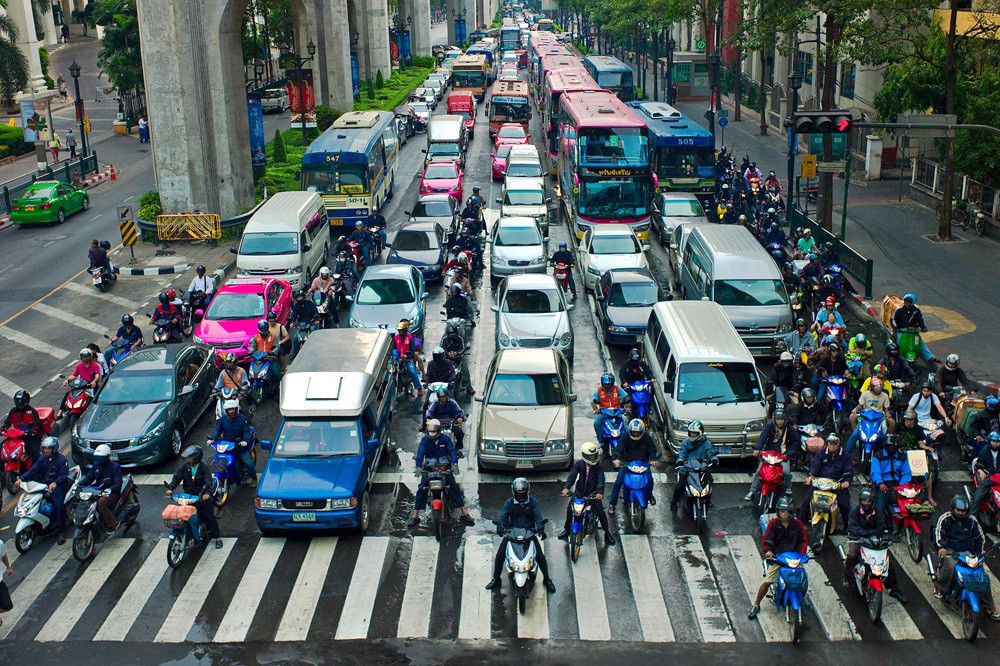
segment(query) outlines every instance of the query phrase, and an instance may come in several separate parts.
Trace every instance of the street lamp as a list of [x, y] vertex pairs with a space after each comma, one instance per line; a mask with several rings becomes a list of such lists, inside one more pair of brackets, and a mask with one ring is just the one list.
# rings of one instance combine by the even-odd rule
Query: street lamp
[[792, 210], [795, 204], [794, 189], [794, 170], [795, 156], [797, 149], [797, 139], [794, 129], [794, 122], [798, 104], [798, 91], [802, 86], [804, 75], [797, 71], [788, 76], [788, 85], [791, 92], [791, 106], [785, 123], [788, 133], [787, 180], [788, 180], [786, 208], [786, 220], [791, 230], [792, 222]]
[[710, 129], [714, 139], [716, 132], [716, 114], [719, 103], [719, 68], [721, 59], [721, 55], [716, 47], [710, 56], [712, 81], [711, 96], [712, 99], [710, 107]]
[[85, 159], [88, 155], [86, 134], [84, 130], [84, 102], [81, 96], [79, 85], [79, 79], [81, 68], [75, 61], [75, 57], [69, 67], [70, 74], [74, 80], [76, 112], [80, 130], [81, 152], [81, 159]]
[[265, 69], [265, 64], [259, 57], [255, 57], [252, 62], [253, 62], [253, 68], [255, 76], [255, 80], [259, 81], [262, 77]]
[[673, 58], [676, 45], [676, 41], [671, 34], [668, 38], [666, 45], [667, 49], [667, 69], [668, 73], [667, 90], [667, 98], [669, 104], [674, 104], [676, 101], [676, 97], [673, 92], [674, 88], [673, 75]]
[[287, 65], [287, 58], [292, 57], [294, 58], [295, 77], [297, 84], [299, 95], [299, 106], [302, 130], [302, 146], [308, 146], [306, 121], [306, 112], [304, 100], [304, 88], [302, 78], [302, 65], [313, 60], [316, 52], [316, 45], [310, 40], [307, 46], [308, 58], [303, 58], [297, 51], [293, 53], [288, 44], [283, 42], [279, 46], [279, 51], [283, 60]]

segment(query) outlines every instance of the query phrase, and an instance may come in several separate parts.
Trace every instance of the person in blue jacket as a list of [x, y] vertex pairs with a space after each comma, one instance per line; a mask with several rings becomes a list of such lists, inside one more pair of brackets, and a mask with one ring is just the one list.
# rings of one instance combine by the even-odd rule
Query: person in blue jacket
[[90, 486], [110, 491], [109, 495], [99, 497], [97, 501], [97, 511], [106, 530], [111, 533], [117, 529], [118, 523], [114, 511], [119, 499], [123, 481], [121, 467], [117, 462], [111, 459], [111, 450], [109, 445], [101, 444], [94, 451], [91, 468], [78, 484], [81, 488]]
[[65, 497], [71, 485], [69, 477], [69, 466], [66, 457], [58, 451], [59, 443], [56, 437], [46, 436], [41, 443], [42, 456], [37, 459], [29, 470], [16, 481], [17, 485], [26, 481], [34, 481], [48, 485], [49, 494], [55, 508], [58, 531], [58, 545], [65, 543], [65, 537], [67, 517], [65, 506]]
[[876, 506], [879, 511], [886, 511], [893, 496], [895, 486], [904, 485], [911, 481], [911, 472], [906, 454], [899, 449], [898, 441], [894, 435], [888, 435], [881, 451], [874, 453], [871, 460], [870, 477], [873, 484], [877, 487]]
[[463, 411], [455, 399], [451, 398], [447, 388], [441, 386], [436, 393], [436, 398], [429, 406], [426, 413], [427, 419], [451, 419], [451, 428], [459, 458], [465, 457], [462, 452], [464, 444], [464, 433], [462, 426], [465, 416]]
[[215, 441], [221, 441], [237, 443], [238, 458], [244, 469], [244, 474], [250, 479], [251, 487], [257, 487], [257, 474], [255, 464], [250, 452], [254, 445], [253, 430], [247, 418], [239, 412], [239, 401], [235, 399], [230, 399], [224, 402], [224, 415], [218, 419], [213, 435], [208, 441], [208, 446], [212, 447]]
[[[436, 419], [429, 419], [426, 423], [426, 433], [419, 443], [415, 461], [416, 472], [421, 474], [421, 480], [414, 499], [414, 508], [408, 525], [413, 528], [420, 524], [419, 513], [426, 507], [429, 485], [428, 475], [423, 470], [425, 460], [445, 458], [450, 461], [452, 467], [457, 466], [459, 458], [457, 450], [451, 438], [441, 432], [441, 423]], [[461, 521], [466, 524], [471, 525], [475, 523], [464, 503], [464, 495], [460, 486], [454, 477], [453, 473], [449, 471], [445, 478], [445, 483], [451, 499], [452, 505], [459, 508], [461, 512]]]
[[[677, 467], [682, 468], [687, 461], [691, 460], [705, 462], [718, 462], [718, 457], [714, 446], [704, 434], [704, 428], [700, 421], [696, 420], [689, 423], [687, 436], [682, 442], [676, 460]], [[686, 471], [680, 468], [670, 506], [671, 511], [676, 511], [680, 499], [684, 493], [686, 482]]]
[[556, 588], [549, 576], [547, 561], [538, 539], [545, 540], [544, 523], [538, 500], [530, 495], [530, 485], [527, 479], [518, 476], [511, 484], [512, 497], [506, 500], [498, 517], [497, 533], [503, 536], [495, 557], [493, 574], [489, 583], [485, 586], [487, 590], [500, 589], [501, 577], [505, 561], [508, 538], [505, 531], [515, 528], [532, 529], [537, 536], [532, 537], [538, 566], [543, 578], [543, 585], [549, 593], [554, 593]]

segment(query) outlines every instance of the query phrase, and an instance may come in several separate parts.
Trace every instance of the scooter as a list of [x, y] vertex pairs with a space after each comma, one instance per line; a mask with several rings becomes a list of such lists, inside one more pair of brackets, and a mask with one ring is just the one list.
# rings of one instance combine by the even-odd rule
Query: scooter
[[226, 401], [234, 399], [239, 400], [242, 396], [240, 390], [232, 387], [225, 386], [218, 391], [212, 391], [216, 396], [216, 406], [215, 411], [217, 420], [222, 418], [225, 414], [224, 405]]
[[249, 368], [249, 376], [250, 388], [248, 392], [248, 400], [255, 405], [261, 404], [263, 400], [277, 385], [272, 367], [276, 358], [273, 353], [258, 350], [253, 355]]
[[362, 275], [365, 268], [364, 256], [360, 246], [356, 241], [348, 241], [348, 247], [350, 248], [358, 275]]
[[108, 288], [117, 278], [113, 266], [110, 272], [105, 266], [89, 268], [93, 284], [100, 292], [104, 293]]
[[154, 326], [153, 339], [154, 344], [167, 344], [181, 342], [181, 338], [175, 331], [171, 323], [170, 319], [163, 317], [159, 317], [155, 318], [151, 317], [151, 324]]
[[397, 356], [395, 350], [390, 365], [395, 381], [397, 395], [414, 395], [415, 391], [411, 375], [407, 367], [409, 363], [413, 359], [402, 359]]
[[[78, 561], [85, 562], [93, 557], [97, 543], [101, 543], [114, 534], [106, 530], [97, 511], [97, 502], [100, 497], [111, 495], [111, 491], [89, 486], [79, 488], [77, 495], [79, 499], [74, 508], [73, 519], [77, 529], [73, 542], [73, 554]], [[117, 504], [113, 511], [116, 519], [125, 530], [135, 523], [140, 509], [137, 487], [133, 481], [132, 475], [124, 475]]]
[[[859, 559], [852, 572], [852, 578], [855, 584], [855, 588], [860, 596], [866, 603], [870, 619], [873, 624], [877, 624], [880, 620], [882, 611], [884, 587], [889, 573], [889, 551], [890, 542], [877, 536], [863, 538], [860, 543], [860, 554]], [[846, 560], [846, 554], [842, 546], [838, 545], [838, 549], [842, 558]]]
[[920, 356], [920, 352], [922, 348], [922, 337], [919, 329], [915, 327], [900, 328], [898, 339], [900, 350], [900, 356], [908, 362], [912, 363]]
[[[212, 471], [216, 486], [213, 498], [215, 506], [220, 508], [226, 504], [231, 492], [239, 488], [244, 479], [237, 451], [238, 443], [220, 440], [212, 442], [211, 446], [216, 451], [212, 464]], [[253, 437], [253, 429], [251, 428], [251, 441], [247, 442], [250, 452], [251, 460], [256, 461], [255, 444]]]
[[91, 404], [94, 397], [94, 393], [89, 383], [81, 378], [77, 377], [70, 382], [69, 389], [63, 403], [64, 410], [69, 413], [69, 422], [71, 428], [75, 424], [81, 416]]
[[[534, 543], [534, 539], [538, 533], [532, 528], [515, 528], [504, 531], [500, 536], [506, 536], [508, 540], [505, 556], [505, 568], [515, 593], [515, 597], [519, 613], [523, 615], [526, 609], [526, 601], [532, 590], [538, 573], [537, 555]], [[544, 519], [539, 527], [543, 527], [548, 523], [548, 519]], [[499, 521], [492, 521], [501, 529]]]
[[569, 278], [571, 269], [569, 265], [561, 262], [554, 264], [553, 271], [553, 275], [563, 292], [568, 294], [569, 290]]
[[922, 529], [919, 521], [930, 518], [934, 508], [919, 500], [924, 490], [923, 485], [910, 483], [894, 487], [896, 498], [895, 505], [890, 505], [889, 510], [894, 530], [902, 529], [906, 540], [908, 552], [911, 558], [915, 563], [919, 563], [923, 554]]
[[443, 525], [450, 513], [448, 505], [448, 492], [447, 477], [451, 469], [451, 459], [443, 458], [428, 458], [424, 460], [423, 469], [423, 474], [427, 476], [428, 482], [429, 502], [431, 509], [435, 538], [439, 543], [442, 537]]
[[778, 499], [783, 492], [785, 486], [784, 473], [782, 463], [788, 459], [785, 455], [775, 451], [765, 451], [760, 454], [761, 464], [758, 471], [758, 477], [760, 481], [760, 491], [758, 501], [758, 507], [762, 513], [771, 513], [775, 511]]
[[[1000, 531], [1000, 495], [1000, 473], [994, 473], [986, 481], [980, 482], [978, 474], [973, 474], [974, 488], [978, 488], [980, 483], [991, 483], [991, 493], [982, 501], [978, 507], [971, 507], [973, 513], [981, 525], [984, 531]], [[971, 494], [968, 487], [964, 487], [965, 494], [971, 503]]]
[[183, 336], [191, 336], [195, 327], [204, 317], [207, 298], [204, 292], [196, 291], [190, 295], [189, 300], [185, 301], [182, 306], [182, 318], [181, 325]]
[[[36, 537], [46, 536], [55, 532], [58, 526], [55, 515], [55, 506], [50, 498], [47, 484], [35, 481], [26, 481], [21, 484], [23, 492], [18, 500], [14, 513], [18, 520], [15, 530], [15, 546], [19, 553], [27, 553], [33, 545]], [[80, 466], [75, 466], [70, 469], [68, 479], [72, 482], [63, 500], [68, 516], [76, 496], [78, 483], [81, 476]]]
[[810, 500], [810, 509], [811, 513], [809, 535], [809, 546], [815, 556], [820, 553], [824, 545], [826, 537], [836, 528], [839, 511], [837, 500], [837, 494], [841, 487], [841, 482], [833, 479], [816, 477], [812, 479], [812, 492]]
[[861, 463], [870, 462], [873, 452], [880, 449], [886, 433], [885, 417], [882, 412], [870, 409], [860, 411], [858, 423], [859, 443], [858, 449]]
[[298, 344], [297, 349], [301, 349], [311, 333], [311, 332], [319, 328], [322, 317], [316, 321], [300, 321], [295, 324], [295, 334], [298, 338]]
[[643, 380], [624, 384], [623, 387], [630, 396], [631, 404], [631, 412], [634, 417], [640, 419], [648, 426], [649, 424], [648, 415], [652, 401], [651, 382], [647, 380]]
[[842, 436], [849, 423], [845, 411], [849, 412], [847, 401], [847, 378], [843, 376], [827, 376], [826, 381], [826, 394], [825, 398], [828, 410], [831, 416], [834, 432]]
[[713, 463], [711, 462], [706, 463], [698, 460], [688, 460], [680, 468], [686, 471], [685, 497], [688, 511], [697, 525], [697, 533], [703, 533], [707, 525], [707, 510], [711, 498], [713, 483], [709, 469]]
[[649, 462], [637, 461], [627, 463], [623, 481], [623, 485], [625, 492], [625, 525], [630, 528], [633, 533], [640, 533], [644, 525], [648, 501], [647, 497], [652, 493], [652, 483], [647, 476], [646, 473], [650, 466]]
[[28, 454], [24, 440], [25, 431], [16, 427], [12, 427], [3, 432], [4, 440], [2, 450], [2, 458], [4, 466], [4, 484], [9, 494], [14, 495], [17, 490], [15, 483], [19, 477], [30, 469], [34, 462], [33, 458]]
[[326, 328], [330, 325], [331, 319], [331, 314], [328, 310], [332, 305], [335, 311], [335, 300], [330, 298], [327, 292], [318, 292], [312, 292], [311, 296], [319, 314], [320, 320], [320, 328]]
[[[467, 349], [472, 345], [472, 321], [464, 317], [452, 317], [445, 319], [445, 328], [450, 325], [456, 328], [463, 340]], [[440, 312], [447, 317], [446, 310]]]
[[[963, 637], [971, 643], [977, 638], [982, 617], [981, 595], [990, 591], [990, 579], [984, 568], [984, 559], [969, 552], [958, 552], [953, 555], [957, 558], [951, 589], [944, 591], [944, 601], [961, 614]], [[933, 578], [936, 572], [929, 552], [925, 558], [929, 573]]]
[[168, 540], [166, 555], [168, 565], [172, 568], [176, 568], [180, 566], [189, 548], [193, 547], [196, 536], [202, 545], [208, 542], [208, 528], [197, 519], [195, 503], [199, 500], [199, 496], [183, 493], [175, 493], [171, 496], [175, 503], [166, 506], [162, 512], [162, 516], [165, 526], [171, 531]]
[[[124, 339], [118, 339], [111, 342], [105, 352], [105, 357], [109, 366], [109, 369], [113, 369], [132, 351], [130, 342]], [[106, 335], [104, 337], [110, 340], [110, 336]]]
[[[776, 553], [775, 559], [779, 565], [778, 581], [774, 584], [774, 599], [777, 610], [784, 613], [789, 630], [790, 639], [793, 644], [797, 643], [801, 637], [803, 627], [802, 608], [806, 603], [806, 597], [808, 589], [808, 579], [804, 564], [809, 560], [808, 555], [797, 552]], [[767, 564], [766, 560], [764, 566], [766, 572]]]
[[593, 535], [597, 526], [597, 517], [591, 510], [591, 503], [594, 499], [593, 495], [584, 498], [574, 496], [572, 503], [572, 513], [571, 532], [567, 538], [572, 561], [577, 562], [584, 538], [589, 535]]
[[600, 413], [605, 417], [602, 428], [601, 443], [603, 455], [605, 460], [610, 460], [610, 452], [617, 446], [625, 426], [624, 415], [624, 409], [620, 408], [616, 409], [606, 408], [601, 408]]

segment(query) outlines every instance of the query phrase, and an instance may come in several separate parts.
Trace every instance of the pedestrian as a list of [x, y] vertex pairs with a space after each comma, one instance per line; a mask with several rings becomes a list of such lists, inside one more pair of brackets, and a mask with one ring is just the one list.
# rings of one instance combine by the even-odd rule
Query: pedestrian
[[77, 141], [72, 129], [67, 131], [66, 144], [68, 151], [69, 149], [71, 159], [76, 158], [77, 152], [76, 150], [77, 146]]
[[[0, 541], [0, 561], [3, 565], [3, 572], [0, 576], [0, 615], [13, 609], [13, 605], [8, 587], [3, 578], [13, 575], [13, 571], [7, 553], [6, 547], [3, 541]], [[2, 625], [2, 618], [0, 618], [0, 625]]]
[[669, 104], [671, 105], [675, 104], [677, 96], [677, 88], [676, 84], [671, 84], [669, 91]]
[[50, 151], [52, 155], [54, 163], [57, 163], [59, 160], [59, 149], [60, 151], [59, 135], [53, 129], [50, 139], [48, 143]]
[[139, 137], [140, 143], [149, 143], [149, 134], [148, 123], [143, 115], [141, 116], [138, 122], [139, 133]]
[[62, 74], [59, 74], [57, 78], [57, 84], [60, 96], [64, 100], [68, 99], [68, 94], [67, 85], [65, 80]]
[[64, 23], [61, 28], [61, 34], [64, 43], [68, 43], [70, 33], [68, 25]]

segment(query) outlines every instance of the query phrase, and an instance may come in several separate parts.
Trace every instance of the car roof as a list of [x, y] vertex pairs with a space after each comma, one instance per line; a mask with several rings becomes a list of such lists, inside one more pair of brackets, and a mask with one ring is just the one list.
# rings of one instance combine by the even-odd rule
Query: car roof
[[556, 373], [556, 349], [505, 349], [498, 352], [497, 372], [534, 374], [551, 373]]
[[611, 236], [634, 235], [634, 231], [628, 225], [622, 224], [606, 224], [604, 225], [596, 225], [591, 228], [592, 236]]
[[498, 225], [502, 226], [519, 227], [533, 227], [537, 225], [536, 221], [532, 218], [523, 216], [507, 216], [499, 218]]
[[411, 280], [412, 276], [411, 266], [407, 265], [374, 265], [367, 268], [362, 278], [362, 282], [377, 278], [401, 278]]
[[425, 194], [418, 197], [418, 202], [439, 201], [446, 201], [450, 198], [454, 198], [449, 194]]
[[217, 293], [225, 292], [240, 293], [255, 293], [262, 294], [268, 281], [260, 278], [247, 277], [249, 278], [235, 278], [231, 279], [222, 285], [217, 291]]
[[658, 284], [648, 269], [644, 268], [612, 268], [605, 272], [610, 274], [611, 280], [616, 283], [627, 283], [650, 282], [654, 284]]
[[426, 167], [435, 166], [458, 166], [458, 162], [455, 160], [436, 160], [428, 163]]
[[505, 179], [504, 186], [506, 190], [540, 190], [544, 188], [544, 184], [539, 182], [538, 178], [522, 177], [510, 177]]
[[558, 288], [555, 278], [551, 275], [545, 274], [522, 274], [518, 275], [513, 275], [506, 278], [506, 290], [519, 289], [553, 289]]
[[703, 360], [714, 362], [728, 361], [753, 363], [753, 358], [721, 307], [716, 303], [708, 301], [698, 301], [674, 300], [676, 301], [660, 302], [653, 306], [653, 312], [657, 314], [663, 328], [669, 332], [670, 339], [675, 341], [674, 353], [679, 363]]
[[155, 345], [145, 346], [130, 353], [116, 366], [115, 372], [162, 370], [168, 367], [172, 367], [176, 359], [182, 352], [198, 346], [191, 344], [173, 344], [169, 345]]

